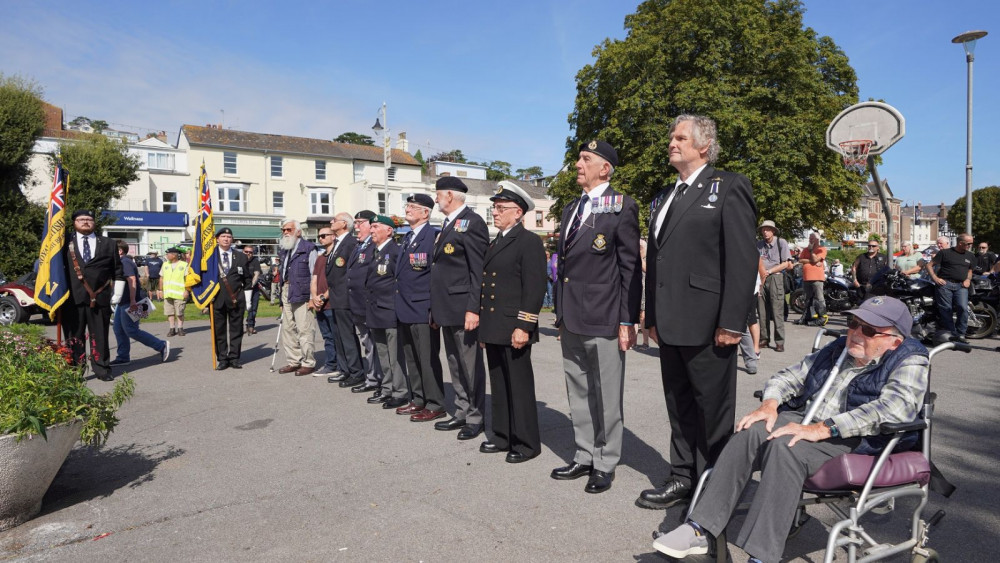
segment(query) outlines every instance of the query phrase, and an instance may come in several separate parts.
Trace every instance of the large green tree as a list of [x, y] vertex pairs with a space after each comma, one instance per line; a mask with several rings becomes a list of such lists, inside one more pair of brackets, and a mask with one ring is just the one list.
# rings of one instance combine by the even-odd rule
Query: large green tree
[[34, 144], [44, 128], [44, 113], [41, 100], [42, 91], [35, 83], [20, 77], [0, 75], [0, 219], [3, 223], [4, 236], [0, 236], [0, 272], [11, 278], [29, 271], [38, 255], [41, 233], [43, 226], [44, 208], [36, 203], [28, 201], [21, 187], [31, 180], [28, 166]]
[[[972, 192], [972, 234], [977, 242], [986, 241], [995, 253], [1000, 247], [1000, 186], [990, 186]], [[958, 233], [964, 231], [966, 223], [966, 200], [964, 196], [956, 200], [949, 210], [947, 217], [948, 224], [952, 231]]]
[[[814, 226], [836, 233], [850, 229], [842, 213], [854, 208], [861, 194], [862, 179], [844, 170], [837, 155], [825, 147], [824, 131], [839, 111], [858, 101], [855, 74], [842, 50], [828, 37], [819, 37], [812, 29], [803, 27], [801, 2], [791, 0], [647, 0], [625, 19], [626, 39], [605, 41], [594, 50], [595, 62], [578, 71], [575, 108], [568, 118], [573, 134], [567, 141], [567, 162], [575, 161], [581, 141], [602, 137], [617, 148], [621, 163], [611, 184], [640, 200], [643, 225], [648, 218], [648, 204], [656, 193], [676, 176], [668, 164], [668, 130], [675, 116], [686, 113], [707, 115], [717, 121], [720, 152], [717, 167], [747, 175], [752, 183], [761, 218], [773, 219], [787, 235]], [[558, 175], [550, 191], [558, 200], [553, 215], [579, 193], [572, 172]]]
[[374, 142], [373, 138], [367, 135], [354, 132], [346, 132], [333, 139], [334, 142], [343, 143], [362, 145], [374, 146]]
[[109, 224], [108, 220], [102, 217], [102, 212], [110, 207], [112, 201], [123, 196], [129, 183], [137, 179], [140, 164], [138, 155], [129, 154], [127, 142], [95, 134], [80, 142], [66, 143], [61, 146], [61, 158], [64, 167], [69, 176], [69, 187], [67, 191], [67, 211], [71, 213], [77, 209], [89, 209], [94, 213], [99, 228]]

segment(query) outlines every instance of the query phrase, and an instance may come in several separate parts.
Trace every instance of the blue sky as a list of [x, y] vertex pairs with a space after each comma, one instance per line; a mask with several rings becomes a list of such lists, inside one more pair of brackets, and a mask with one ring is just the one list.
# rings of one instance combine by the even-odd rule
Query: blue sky
[[[538, 165], [551, 174], [561, 167], [575, 93], [575, 73], [592, 59], [592, 49], [606, 38], [624, 38], [623, 19], [637, 4], [612, 0], [473, 2], [419, 2], [342, 0], [338, 2], [69, 2], [0, 0], [0, 72], [31, 77], [43, 87], [47, 101], [65, 109], [66, 116], [87, 115], [133, 131], [165, 129], [173, 140], [180, 125], [224, 122], [226, 128], [331, 139], [345, 130], [369, 133], [383, 101], [388, 102], [388, 123], [394, 134], [405, 129], [413, 152], [419, 147], [425, 155], [459, 147], [471, 160], [505, 160], [516, 168]], [[950, 203], [964, 194], [966, 67], [963, 49], [949, 40], [969, 29], [985, 29], [993, 33], [977, 44], [974, 79], [974, 188], [1000, 184], [1000, 108], [993, 93], [1000, 85], [1000, 3], [985, 0], [941, 2], [892, 0], [861, 2], [807, 0], [805, 24], [836, 41], [858, 73], [862, 99], [882, 99], [899, 109], [907, 120], [907, 136], [887, 153], [880, 171], [897, 196], [909, 202]]]

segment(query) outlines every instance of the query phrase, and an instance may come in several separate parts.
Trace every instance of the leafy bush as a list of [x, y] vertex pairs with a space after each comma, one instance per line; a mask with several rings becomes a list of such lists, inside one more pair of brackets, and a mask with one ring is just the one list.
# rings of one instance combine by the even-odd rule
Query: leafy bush
[[127, 375], [122, 376], [109, 393], [97, 395], [86, 385], [81, 368], [68, 364], [69, 352], [66, 348], [58, 348], [43, 336], [43, 329], [35, 325], [19, 324], [0, 328], [0, 434], [15, 434], [19, 439], [36, 434], [46, 438], [46, 427], [78, 420], [83, 422], [81, 440], [89, 445], [98, 446], [104, 443], [119, 421], [115, 413], [134, 393], [134, 380]]

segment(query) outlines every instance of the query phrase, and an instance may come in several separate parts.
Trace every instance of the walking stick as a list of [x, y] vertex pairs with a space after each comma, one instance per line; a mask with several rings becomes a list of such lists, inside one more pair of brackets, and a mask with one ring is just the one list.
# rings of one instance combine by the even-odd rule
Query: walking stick
[[274, 352], [272, 356], [272, 360], [269, 372], [272, 373], [275, 371], [274, 366], [279, 345], [282, 327], [282, 317], [279, 317], [279, 324], [275, 343]]

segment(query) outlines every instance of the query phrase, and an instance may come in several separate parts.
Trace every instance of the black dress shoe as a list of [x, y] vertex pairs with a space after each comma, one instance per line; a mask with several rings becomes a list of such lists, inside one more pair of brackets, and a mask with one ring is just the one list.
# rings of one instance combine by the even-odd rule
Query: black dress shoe
[[458, 440], [469, 440], [474, 438], [481, 434], [484, 430], [484, 424], [475, 424], [473, 425], [467, 425], [462, 428], [459, 432], [457, 436]]
[[366, 402], [370, 404], [378, 404], [386, 402], [390, 397], [387, 395], [383, 395], [380, 389], [377, 389], [371, 396], [366, 399]]
[[228, 362], [224, 361], [217, 363], [216, 368], [217, 371], [222, 371], [227, 369], [231, 366]]
[[410, 401], [404, 397], [400, 397], [402, 398], [389, 399], [385, 401], [382, 405], [382, 409], [393, 409], [393, 410], [405, 405]]
[[540, 455], [536, 453], [532, 455], [527, 455], [513, 450], [508, 452], [505, 459], [506, 463], [521, 463], [529, 460]]
[[230, 360], [229, 363], [229, 367], [233, 368], [234, 369], [242, 369], [242, 364], [237, 360]]
[[331, 383], [335, 383], [343, 381], [350, 378], [349, 374], [341, 373], [338, 375], [330, 376], [327, 380]]
[[97, 378], [103, 381], [107, 381], [109, 382], [114, 380], [114, 376], [111, 373], [103, 375], [98, 375]]
[[452, 417], [446, 421], [439, 421], [434, 424], [434, 429], [442, 431], [449, 431], [458, 430], [464, 427], [465, 423], [464, 419], [459, 419], [456, 417]]
[[551, 478], [558, 480], [571, 480], [576, 479], [585, 475], [590, 475], [592, 471], [592, 465], [585, 465], [574, 462], [568, 465], [554, 469], [550, 474]]
[[654, 489], [643, 490], [636, 502], [637, 505], [644, 508], [655, 509], [666, 509], [680, 502], [690, 499], [693, 491], [690, 484], [679, 481], [675, 479], [671, 479], [662, 487]]
[[585, 492], [594, 494], [601, 493], [610, 489], [615, 476], [614, 472], [606, 472], [597, 470], [593, 470], [587, 484], [585, 487]]
[[351, 393], [364, 393], [380, 389], [378, 385], [370, 385], [366, 383], [362, 383], [351, 388]]
[[507, 450], [501, 448], [495, 444], [489, 441], [486, 441], [480, 444], [479, 451], [482, 453], [499, 453]]
[[349, 377], [339, 382], [339, 387], [342, 388], [354, 387], [365, 382], [365, 376], [356, 376], [354, 377]]

